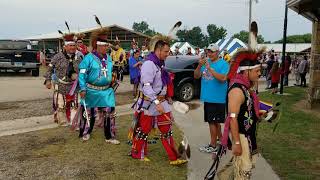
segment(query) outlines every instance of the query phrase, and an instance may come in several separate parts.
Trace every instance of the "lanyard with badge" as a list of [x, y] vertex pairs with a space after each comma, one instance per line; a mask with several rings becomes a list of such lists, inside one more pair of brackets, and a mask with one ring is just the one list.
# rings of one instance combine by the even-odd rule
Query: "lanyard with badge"
[[106, 58], [107, 60], [107, 55], [105, 55], [105, 56], [101, 58], [101, 57], [97, 52], [93, 52], [95, 53], [93, 54], [99, 58], [101, 63], [100, 64], [100, 70], [101, 68], [99, 75], [100, 78], [101, 76], [101, 72], [106, 79], [107, 77], [107, 71], [108, 73]]

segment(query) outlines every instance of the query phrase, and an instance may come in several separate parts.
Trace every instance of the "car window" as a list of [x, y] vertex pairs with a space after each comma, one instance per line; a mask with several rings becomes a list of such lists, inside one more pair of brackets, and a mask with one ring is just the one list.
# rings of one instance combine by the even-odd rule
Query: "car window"
[[31, 44], [29, 42], [25, 41], [0, 41], [0, 49], [22, 49], [20, 50], [25, 49], [31, 49]]
[[195, 63], [190, 65], [189, 64], [186, 68], [185, 66], [185, 69], [192, 69], [192, 70], [196, 69], [196, 68], [198, 64], [199, 63]]
[[198, 62], [197, 61], [199, 60], [192, 58], [189, 57], [191, 56], [169, 56], [166, 61], [165, 64], [166, 68], [171, 69], [189, 69], [194, 70], [197, 66]]

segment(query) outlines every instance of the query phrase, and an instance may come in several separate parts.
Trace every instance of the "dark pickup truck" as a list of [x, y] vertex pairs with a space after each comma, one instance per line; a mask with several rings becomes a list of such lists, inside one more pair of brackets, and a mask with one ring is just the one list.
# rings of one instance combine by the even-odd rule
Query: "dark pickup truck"
[[37, 52], [36, 50], [32, 50], [32, 47], [29, 41], [21, 40], [0, 40], [0, 70], [12, 70], [16, 72], [18, 72], [21, 70], [26, 70], [26, 72], [31, 72], [32, 76], [39, 76], [39, 70], [40, 64], [38, 59], [37, 58]]

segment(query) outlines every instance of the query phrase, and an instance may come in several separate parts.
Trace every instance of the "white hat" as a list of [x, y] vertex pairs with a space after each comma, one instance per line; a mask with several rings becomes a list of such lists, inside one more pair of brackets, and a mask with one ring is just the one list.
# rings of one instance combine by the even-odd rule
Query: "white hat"
[[207, 49], [213, 52], [219, 51], [219, 46], [218, 46], [215, 44], [211, 44], [205, 49]]

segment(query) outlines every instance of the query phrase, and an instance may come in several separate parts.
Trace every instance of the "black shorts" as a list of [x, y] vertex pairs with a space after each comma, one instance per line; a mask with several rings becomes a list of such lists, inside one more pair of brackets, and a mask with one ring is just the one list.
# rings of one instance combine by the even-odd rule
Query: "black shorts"
[[278, 88], [278, 83], [271, 83], [271, 88]]
[[226, 114], [226, 104], [218, 103], [212, 103], [204, 102], [204, 121], [210, 123], [223, 123], [225, 122]]

